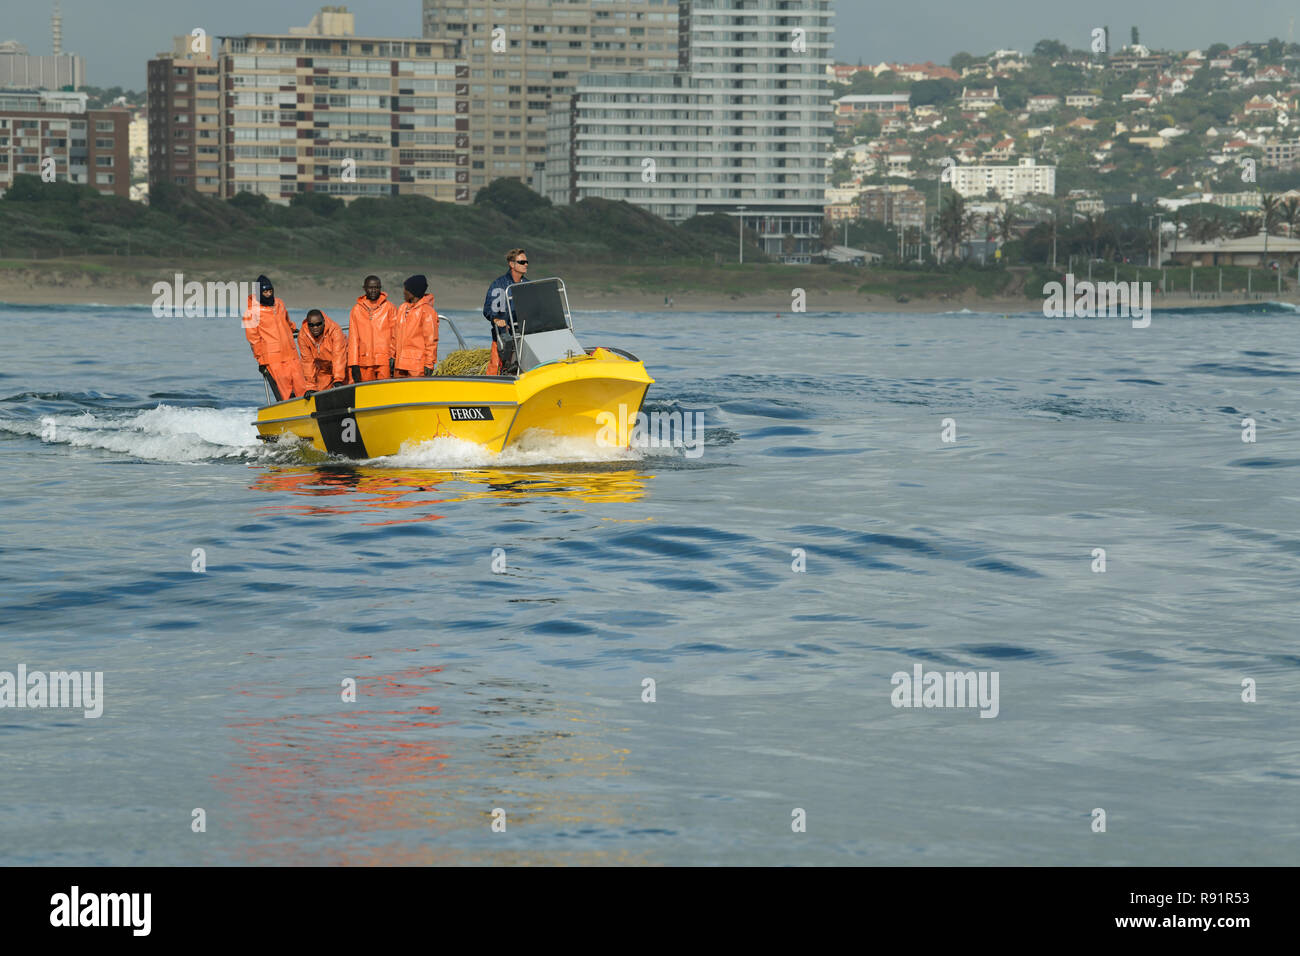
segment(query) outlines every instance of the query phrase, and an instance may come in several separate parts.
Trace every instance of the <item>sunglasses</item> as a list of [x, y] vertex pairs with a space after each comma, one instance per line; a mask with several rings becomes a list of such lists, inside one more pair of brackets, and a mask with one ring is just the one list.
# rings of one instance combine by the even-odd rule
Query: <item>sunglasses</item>
[[524, 259], [515, 259], [516, 264], [523, 265], [527, 265], [529, 260]]

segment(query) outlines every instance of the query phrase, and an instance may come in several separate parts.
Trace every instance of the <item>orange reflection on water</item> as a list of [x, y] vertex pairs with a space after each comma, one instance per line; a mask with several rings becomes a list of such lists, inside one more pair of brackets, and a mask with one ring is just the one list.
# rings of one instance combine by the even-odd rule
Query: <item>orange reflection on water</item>
[[[634, 502], [644, 497], [647, 475], [626, 469], [614, 471], [569, 470], [565, 467], [538, 471], [487, 469], [448, 471], [342, 466], [317, 467], [295, 466], [266, 468], [250, 486], [251, 490], [287, 494], [314, 500], [301, 503], [278, 503], [260, 507], [257, 512], [317, 516], [367, 513], [370, 509], [397, 509], [420, 512], [401, 517], [395, 516], [365, 523], [376, 526], [438, 520], [445, 516], [434, 509], [438, 506], [483, 499], [517, 501], [520, 497], [543, 496], [587, 502]], [[326, 502], [318, 499], [344, 496], [342, 500]]]
[[[425, 509], [444, 503], [445, 499], [427, 495], [430, 490], [422, 485], [414, 486], [397, 475], [389, 474], [364, 475], [352, 470], [281, 469], [277, 467], [260, 476], [252, 486], [253, 490], [284, 492], [311, 497], [348, 495], [346, 504], [299, 504], [273, 505], [260, 508], [258, 512], [291, 513], [307, 515], [330, 515], [364, 513], [368, 509]], [[409, 517], [366, 522], [367, 526], [391, 525], [441, 519], [442, 515], [430, 512]]]
[[[646, 864], [644, 853], [589, 843], [541, 848], [491, 832], [493, 806], [507, 809], [509, 834], [573, 832], [588, 826], [617, 831], [628, 826], [621, 805], [596, 778], [624, 774], [627, 752], [608, 739], [619, 730], [590, 712], [557, 710], [545, 685], [471, 681], [459, 686], [445, 677], [443, 665], [402, 662], [390, 672], [356, 675], [357, 703], [340, 703], [337, 688], [252, 684], [231, 688], [249, 703], [244, 717], [227, 724], [239, 756], [218, 786], [229, 798], [228, 813], [238, 861], [242, 865]], [[393, 654], [430, 654], [427, 648], [378, 649], [357, 658], [393, 660]], [[445, 731], [460, 721], [444, 719], [444, 706], [469, 717], [470, 728], [449, 739]], [[553, 725], [514, 729], [509, 722], [521, 718]], [[273, 703], [282, 712], [262, 717]]]

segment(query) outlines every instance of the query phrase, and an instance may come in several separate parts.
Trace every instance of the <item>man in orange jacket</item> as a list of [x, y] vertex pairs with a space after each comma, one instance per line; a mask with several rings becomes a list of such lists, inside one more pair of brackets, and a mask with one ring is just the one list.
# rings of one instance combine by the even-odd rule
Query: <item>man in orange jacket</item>
[[347, 339], [341, 328], [320, 310], [311, 310], [307, 315], [304, 325], [306, 334], [299, 333], [298, 344], [308, 394], [343, 384], [346, 380]]
[[294, 345], [295, 328], [282, 301], [276, 297], [270, 280], [264, 275], [259, 275], [254, 292], [249, 298], [243, 321], [244, 330], [262, 374], [267, 380], [277, 401], [302, 396], [306, 390], [300, 358]]
[[432, 376], [437, 363], [438, 330], [439, 320], [434, 307], [434, 297], [427, 293], [428, 284], [425, 275], [414, 275], [404, 282], [404, 303], [398, 310], [390, 353], [389, 365], [392, 377]]
[[349, 319], [347, 364], [351, 370], [353, 383], [389, 378], [389, 363], [394, 325], [396, 318], [396, 308], [383, 291], [379, 277], [371, 275], [365, 278], [363, 285], [364, 293], [352, 308]]

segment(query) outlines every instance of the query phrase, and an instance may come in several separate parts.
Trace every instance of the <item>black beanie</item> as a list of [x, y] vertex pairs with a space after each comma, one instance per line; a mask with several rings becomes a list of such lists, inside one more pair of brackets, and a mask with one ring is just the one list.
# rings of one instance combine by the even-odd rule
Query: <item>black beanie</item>
[[426, 276], [419, 274], [407, 278], [404, 283], [404, 288], [409, 291], [418, 298], [422, 297], [426, 294], [428, 287]]
[[273, 285], [270, 279], [264, 275], [259, 275], [256, 280], [259, 298], [264, 298], [268, 290], [273, 291]]

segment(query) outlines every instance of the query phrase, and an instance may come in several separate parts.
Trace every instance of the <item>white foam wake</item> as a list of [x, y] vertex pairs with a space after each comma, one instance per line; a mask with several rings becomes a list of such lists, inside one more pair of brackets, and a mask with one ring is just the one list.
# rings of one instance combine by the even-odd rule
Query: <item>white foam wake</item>
[[46, 415], [32, 421], [0, 420], [0, 428], [11, 433], [36, 437], [49, 444], [100, 449], [147, 460], [174, 462], [189, 462], [231, 457], [262, 458], [266, 451], [251, 423], [256, 415], [256, 408], [179, 408], [163, 404], [153, 409], [136, 412], [113, 412], [109, 411]]
[[[254, 408], [188, 408], [163, 405], [144, 411], [93, 411], [47, 415], [31, 420], [0, 419], [0, 430], [35, 437], [48, 444], [98, 449], [144, 460], [171, 462], [196, 462], [227, 458], [272, 461], [297, 456], [301, 447], [290, 435], [275, 443], [262, 444], [252, 423], [258, 411]], [[396, 455], [368, 459], [367, 464], [387, 468], [469, 469], [483, 467], [512, 467], [575, 463], [637, 462], [656, 451], [599, 446], [594, 440], [557, 436], [545, 431], [529, 430], [512, 447], [497, 455], [474, 443], [449, 437], [404, 445]]]
[[530, 429], [521, 435], [518, 441], [498, 455], [474, 443], [451, 437], [443, 437], [424, 442], [405, 444], [396, 455], [371, 459], [366, 463], [382, 467], [405, 468], [463, 469], [479, 467], [515, 467], [566, 463], [633, 462], [641, 460], [642, 454], [635, 450], [599, 446], [594, 440], [557, 436], [548, 432]]

